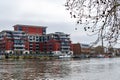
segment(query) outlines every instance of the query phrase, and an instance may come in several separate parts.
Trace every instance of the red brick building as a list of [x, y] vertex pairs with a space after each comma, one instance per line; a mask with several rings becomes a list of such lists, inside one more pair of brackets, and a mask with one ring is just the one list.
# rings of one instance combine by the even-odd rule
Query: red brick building
[[32, 34], [37, 35], [45, 35], [46, 33], [46, 28], [48, 27], [40, 26], [26, 25], [14, 25], [16, 26], [12, 26], [14, 27], [14, 31], [23, 31], [28, 34], [31, 34], [34, 35]]
[[[33, 53], [33, 52], [36, 53], [34, 52], [39, 52], [41, 48], [40, 45], [42, 44], [41, 41], [41, 36], [46, 35], [46, 28], [48, 27], [40, 26], [26, 25], [14, 25], [16, 26], [12, 26], [14, 27], [14, 31], [23, 31], [27, 34], [28, 38], [28, 42], [26, 48], [28, 48], [29, 51]], [[43, 39], [42, 41], [44, 41]]]
[[65, 54], [69, 55], [73, 55], [72, 46], [70, 38], [70, 35], [68, 34], [62, 33], [64, 32], [54, 32], [56, 33], [47, 34], [45, 37], [45, 41], [43, 51], [47, 51], [48, 53], [51, 52], [55, 54], [53, 55], [67, 55]]
[[54, 53], [55, 55], [72, 54], [73, 54], [71, 41], [70, 39], [70, 35], [68, 34], [62, 33], [64, 32], [59, 32], [48, 34], [46, 34], [46, 28], [48, 27], [40, 26], [24, 25], [14, 25], [16, 26], [12, 26], [14, 27], [14, 31], [4, 31], [0, 32], [0, 51], [3, 52], [9, 53], [13, 53], [17, 51], [17, 52], [26, 53], [34, 53], [38, 52], [43, 53], [41, 52], [48, 53]]
[[73, 44], [73, 49], [74, 55], [80, 55], [81, 53], [81, 47], [79, 43], [75, 43], [77, 44]]
[[73, 44], [73, 49], [74, 55], [89, 54], [91, 50], [89, 45], [88, 44], [76, 43], [77, 44]]
[[5, 53], [3, 52], [8, 53], [13, 53], [13, 51], [17, 52], [16, 51], [22, 52], [20, 51], [26, 51], [27, 53], [28, 48], [24, 47], [27, 46], [27, 41], [28, 43], [26, 33], [22, 31], [9, 31], [7, 30], [5, 31], [0, 32], [0, 49], [1, 53]]

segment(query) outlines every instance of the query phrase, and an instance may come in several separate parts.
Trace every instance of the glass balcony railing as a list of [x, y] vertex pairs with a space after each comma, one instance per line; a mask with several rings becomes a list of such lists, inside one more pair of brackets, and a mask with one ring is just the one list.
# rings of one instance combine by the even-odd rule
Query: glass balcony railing
[[14, 48], [14, 50], [18, 50], [23, 51], [26, 49], [22, 48]]
[[18, 45], [14, 44], [14, 47], [25, 47], [25, 45]]
[[61, 49], [61, 51], [71, 51], [68, 49]]
[[60, 47], [64, 49], [65, 48], [69, 49], [71, 47], [69, 46], [62, 46]]

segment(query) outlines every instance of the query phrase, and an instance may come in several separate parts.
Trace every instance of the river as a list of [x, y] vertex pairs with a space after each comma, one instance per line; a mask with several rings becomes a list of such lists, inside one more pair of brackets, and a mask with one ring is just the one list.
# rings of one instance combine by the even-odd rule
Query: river
[[59, 59], [48, 61], [40, 61], [39, 59], [31, 60], [0, 60], [0, 80], [2, 79], [5, 80], [120, 80], [120, 58], [97, 58], [99, 59], [94, 58], [92, 59], [85, 59], [81, 60], [69, 59]]

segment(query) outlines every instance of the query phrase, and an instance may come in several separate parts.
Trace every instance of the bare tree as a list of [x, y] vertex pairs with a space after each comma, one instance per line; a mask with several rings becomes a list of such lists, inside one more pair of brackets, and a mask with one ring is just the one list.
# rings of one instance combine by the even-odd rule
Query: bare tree
[[68, 11], [69, 9], [71, 17], [76, 19], [77, 24], [82, 24], [84, 26], [84, 30], [88, 32], [90, 33], [88, 34], [92, 33], [92, 35], [97, 34], [98, 36], [97, 40], [95, 42], [96, 45], [99, 41], [102, 41], [102, 47], [103, 45], [103, 41], [105, 41], [109, 43], [111, 45], [112, 43], [112, 45], [118, 42], [119, 41], [120, 29], [120, 0], [66, 0], [65, 6]]

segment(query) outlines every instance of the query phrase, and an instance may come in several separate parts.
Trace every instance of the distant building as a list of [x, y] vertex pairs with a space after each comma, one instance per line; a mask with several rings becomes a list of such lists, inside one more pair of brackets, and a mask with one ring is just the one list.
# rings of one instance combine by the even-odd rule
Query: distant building
[[81, 49], [81, 53], [89, 54], [91, 50], [90, 47], [90, 45], [88, 44], [84, 44], [80, 43]]
[[76, 43], [74, 44], [73, 45], [73, 51], [74, 55], [89, 54], [91, 50], [89, 45], [88, 44]]
[[73, 54], [76, 55], [81, 55], [81, 48], [80, 43], [76, 43], [74, 44], [73, 45]]

